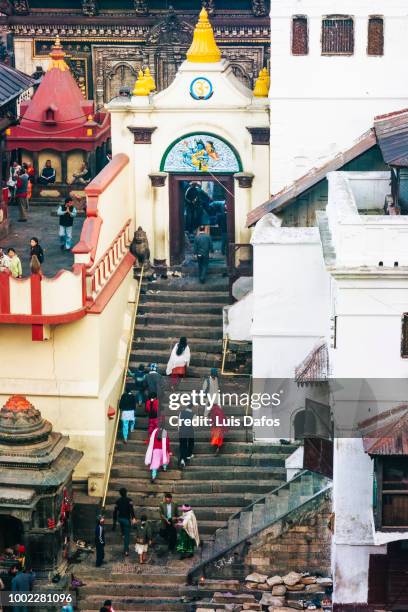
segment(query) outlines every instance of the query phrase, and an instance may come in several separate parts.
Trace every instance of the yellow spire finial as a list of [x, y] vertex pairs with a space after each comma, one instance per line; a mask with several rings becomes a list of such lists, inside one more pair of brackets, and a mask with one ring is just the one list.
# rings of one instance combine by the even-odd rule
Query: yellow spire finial
[[146, 84], [149, 88], [149, 92], [156, 90], [156, 85], [153, 76], [152, 76], [149, 68], [147, 66], [144, 73], [144, 79], [145, 77]]
[[194, 63], [213, 63], [221, 61], [221, 53], [215, 41], [213, 30], [208, 18], [208, 14], [205, 8], [202, 8], [199, 16], [199, 20], [195, 28], [192, 43], [187, 53], [187, 61]]
[[254, 97], [268, 97], [270, 80], [268, 70], [265, 68], [259, 72], [259, 76], [256, 80], [253, 92]]
[[65, 57], [65, 53], [61, 45], [61, 41], [58, 35], [56, 37], [54, 46], [52, 48], [50, 55], [50, 63], [48, 69], [49, 70], [56, 68], [62, 71], [70, 70], [64, 59]]
[[135, 96], [146, 96], [150, 93], [150, 89], [145, 76], [143, 72], [143, 70], [139, 70], [137, 79], [134, 87], [133, 94]]

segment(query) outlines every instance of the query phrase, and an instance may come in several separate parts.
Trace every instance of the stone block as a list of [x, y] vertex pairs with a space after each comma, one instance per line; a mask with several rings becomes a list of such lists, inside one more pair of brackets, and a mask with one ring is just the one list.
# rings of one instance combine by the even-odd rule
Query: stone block
[[281, 596], [285, 595], [286, 591], [286, 586], [281, 584], [279, 584], [272, 587], [272, 595], [277, 596]]
[[267, 584], [272, 587], [272, 586], [279, 585], [283, 584], [283, 580], [281, 576], [277, 575], [267, 578]]
[[283, 580], [284, 584], [288, 586], [292, 586], [300, 582], [302, 577], [300, 573], [294, 572], [289, 572], [287, 575], [283, 576]]
[[259, 603], [264, 606], [281, 607], [283, 606], [285, 602], [285, 598], [283, 597], [276, 597], [274, 596], [270, 593], [263, 593], [262, 597]]
[[249, 582], [264, 583], [265, 583], [268, 577], [267, 575], [261, 574], [257, 572], [254, 572], [246, 577], [245, 580]]

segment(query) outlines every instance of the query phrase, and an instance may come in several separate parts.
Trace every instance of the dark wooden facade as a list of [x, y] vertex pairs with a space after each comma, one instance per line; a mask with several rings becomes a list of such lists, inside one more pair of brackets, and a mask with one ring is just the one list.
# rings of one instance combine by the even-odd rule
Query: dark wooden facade
[[48, 55], [56, 35], [60, 36], [63, 47], [69, 55], [68, 61], [72, 71], [86, 98], [94, 99], [98, 106], [116, 96], [123, 85], [133, 87], [139, 69], [143, 66], [149, 66], [154, 76], [159, 90], [165, 88], [172, 80], [189, 47], [198, 13], [203, 3], [209, 10], [217, 41], [225, 58], [229, 60], [236, 76], [248, 86], [253, 87], [255, 79], [260, 69], [268, 64], [270, 35], [269, 16], [269, 0], [168, 0], [24, 0], [0, 1], [0, 24], [9, 31], [8, 44], [10, 56], [14, 53], [14, 38], [29, 39], [32, 45], [32, 56], [34, 65], [40, 65]]

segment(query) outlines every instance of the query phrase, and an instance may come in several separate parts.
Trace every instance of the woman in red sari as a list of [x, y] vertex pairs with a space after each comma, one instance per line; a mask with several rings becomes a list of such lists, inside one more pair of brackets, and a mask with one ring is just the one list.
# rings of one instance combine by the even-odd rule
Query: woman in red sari
[[159, 402], [157, 396], [155, 392], [150, 392], [149, 398], [146, 402], [145, 407], [146, 412], [149, 418], [148, 421], [148, 437], [145, 441], [146, 444], [148, 444], [150, 437], [152, 433], [159, 425]]
[[216, 404], [214, 404], [210, 411], [209, 416], [211, 423], [211, 437], [210, 444], [215, 447], [215, 454], [218, 454], [224, 442], [224, 437], [228, 429], [227, 424], [227, 419], [224, 412], [220, 406]]

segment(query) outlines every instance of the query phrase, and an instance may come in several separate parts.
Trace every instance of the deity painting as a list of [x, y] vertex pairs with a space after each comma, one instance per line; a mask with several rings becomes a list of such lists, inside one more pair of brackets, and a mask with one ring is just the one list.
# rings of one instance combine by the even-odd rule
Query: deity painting
[[214, 136], [207, 134], [194, 134], [186, 137], [176, 142], [172, 148], [168, 151], [162, 164], [163, 171], [172, 172], [236, 172], [240, 171], [239, 162], [235, 153], [224, 141]]

